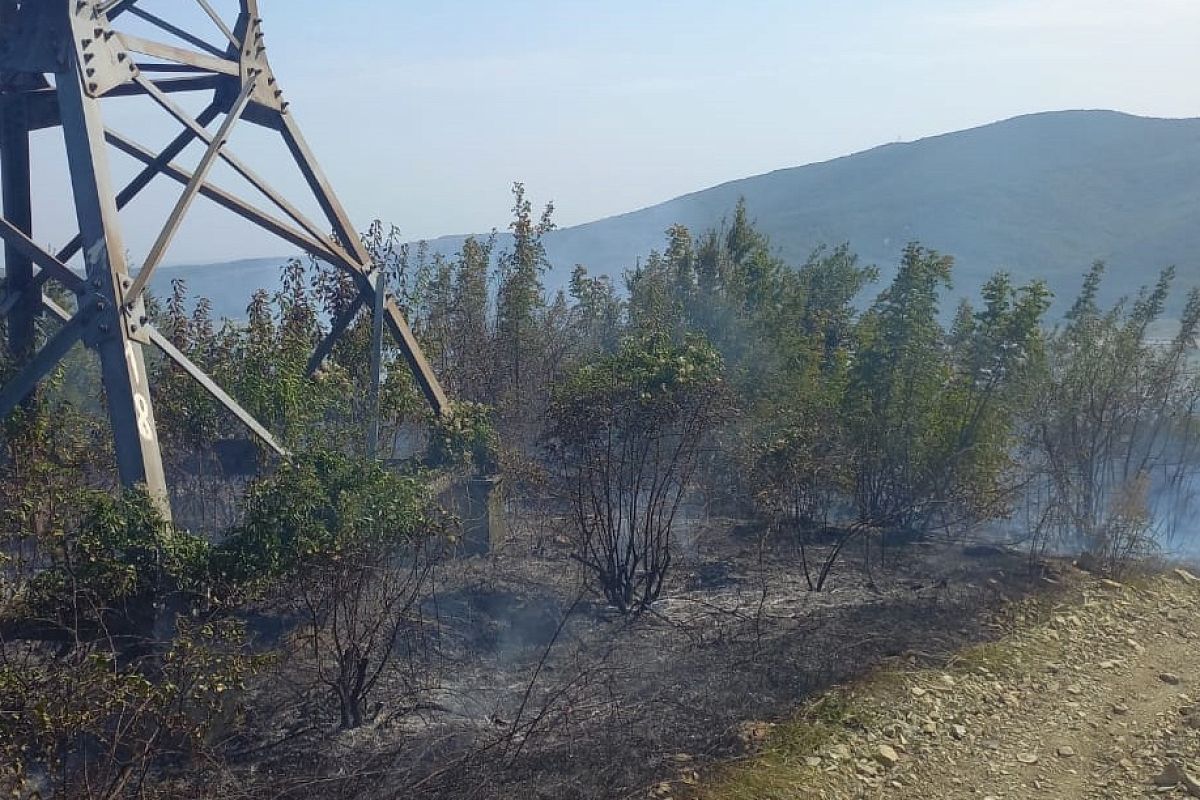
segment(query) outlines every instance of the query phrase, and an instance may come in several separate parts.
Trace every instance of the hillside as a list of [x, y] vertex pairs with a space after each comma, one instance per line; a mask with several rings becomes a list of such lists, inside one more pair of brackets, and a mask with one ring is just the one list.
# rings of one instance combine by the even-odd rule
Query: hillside
[[[1176, 264], [1183, 283], [1200, 283], [1200, 119], [1171, 120], [1144, 118], [1106, 111], [1069, 111], [1031, 115], [909, 143], [891, 144], [823, 163], [782, 170], [716, 186], [645, 209], [554, 232], [547, 246], [558, 273], [548, 282], [560, 286], [576, 262], [615, 277], [662, 243], [665, 228], [679, 222], [697, 231], [720, 223], [741, 197], [784, 259], [801, 262], [816, 245], [848, 242], [867, 260], [882, 266], [885, 280], [903, 245], [913, 239], [957, 257], [956, 293], [971, 293], [994, 269], [1005, 268], [1022, 278], [1045, 277], [1061, 298], [1073, 295], [1082, 272], [1097, 258], [1110, 263], [1108, 295], [1133, 291], [1163, 266]], [[219, 313], [237, 314], [252, 291], [271, 276], [260, 260], [249, 270], [244, 263], [162, 269], [159, 284], [184, 276], [194, 288], [213, 295]], [[464, 237], [445, 237], [432, 243], [436, 251], [454, 253]]]

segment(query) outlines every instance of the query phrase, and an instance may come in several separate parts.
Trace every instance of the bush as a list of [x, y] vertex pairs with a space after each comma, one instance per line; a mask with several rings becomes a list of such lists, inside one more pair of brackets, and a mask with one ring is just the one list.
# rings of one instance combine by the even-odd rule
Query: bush
[[251, 588], [293, 575], [306, 565], [372, 545], [401, 545], [426, 534], [432, 522], [426, 485], [419, 475], [397, 475], [374, 461], [355, 460], [334, 452], [304, 457], [251, 486], [247, 493], [244, 520], [214, 553], [214, 565], [218, 580], [230, 588]]
[[491, 419], [492, 409], [487, 405], [471, 402], [458, 402], [453, 405], [451, 413], [438, 421], [430, 443], [429, 462], [435, 467], [474, 469], [482, 473], [493, 473], [497, 468], [498, 437]]
[[149, 660], [123, 663], [119, 654], [103, 640], [55, 652], [41, 647], [4, 642], [0, 677], [0, 788], [18, 796], [105, 798], [141, 796], [156, 767], [205, 753], [210, 739], [234, 713], [233, 698], [254, 662], [239, 649], [243, 631], [236, 624], [182, 624], [164, 653]]
[[678, 345], [661, 335], [628, 340], [615, 352], [578, 369], [557, 387], [551, 409], [551, 446], [560, 463], [574, 510], [576, 534], [575, 556], [596, 579], [606, 599], [624, 613], [640, 613], [659, 596], [670, 565], [673, 523], [697, 464], [701, 445], [728, 409], [721, 357], [706, 341], [693, 337]]
[[131, 646], [152, 635], [156, 616], [165, 606], [206, 591], [210, 548], [205, 541], [178, 531], [164, 521], [153, 501], [142, 491], [131, 491], [116, 497], [97, 491], [80, 491], [76, 501], [82, 509], [76, 521], [38, 541], [41, 564], [17, 595], [23, 616], [50, 636], [56, 632], [75, 640], [106, 636], [121, 639]]
[[357, 461], [334, 453], [303, 459], [255, 485], [248, 494], [245, 522], [217, 551], [215, 563], [229, 596], [282, 582], [305, 624], [299, 636], [310, 656], [316, 684], [328, 690], [337, 705], [343, 729], [362, 725], [369, 695], [392, 662], [405, 655], [405, 634], [420, 629], [418, 607], [438, 552], [432, 534], [438, 529], [425, 485], [417, 475], [396, 475], [373, 461]]
[[67, 525], [41, 535], [28, 579], [11, 587], [11, 598], [0, 611], [0, 788], [22, 795], [101, 797], [138, 796], [155, 768], [203, 752], [209, 733], [232, 713], [232, 696], [253, 663], [241, 650], [242, 628], [231, 622], [194, 621], [179, 613], [206, 588], [210, 551], [205, 542], [170, 527], [145, 492], [130, 492], [116, 498], [101, 492], [77, 492]]

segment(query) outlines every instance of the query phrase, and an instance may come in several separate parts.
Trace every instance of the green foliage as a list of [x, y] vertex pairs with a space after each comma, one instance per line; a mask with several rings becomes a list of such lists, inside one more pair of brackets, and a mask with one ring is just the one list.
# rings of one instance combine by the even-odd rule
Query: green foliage
[[998, 272], [983, 289], [984, 308], [970, 317], [960, 316], [950, 336], [951, 384], [942, 391], [942, 416], [947, 420], [946, 435], [940, 446], [939, 471], [932, 491], [943, 504], [951, 502], [954, 509], [968, 520], [1005, 517], [1013, 499], [1019, 430], [1044, 379], [1044, 338], [1040, 323], [1052, 300], [1042, 281], [1016, 288], [1007, 274]]
[[723, 362], [719, 353], [701, 337], [693, 336], [678, 346], [662, 335], [651, 335], [643, 338], [628, 338], [612, 355], [605, 355], [577, 369], [555, 389], [553, 412], [556, 428], [565, 441], [574, 441], [581, 437], [605, 435], [611, 429], [649, 425], [656, 421], [669, 423], [675, 415], [683, 412], [698, 392], [718, 387], [723, 378]]
[[1005, 496], [1003, 478], [1013, 442], [1011, 435], [1024, 384], [1040, 354], [1040, 320], [1049, 304], [1049, 294], [1040, 282], [1016, 289], [1005, 274], [996, 275], [984, 289], [985, 308], [977, 314], [960, 313], [954, 330], [948, 334], [939, 323], [939, 293], [949, 285], [952, 260], [914, 244], [908, 247], [893, 283], [860, 319], [844, 409], [854, 460], [854, 497], [860, 519], [878, 525], [923, 529], [936, 517], [959, 520], [976, 514], [1003, 515]]
[[549, 267], [542, 238], [553, 229], [553, 205], [548, 205], [539, 219], [535, 218], [523, 185], [517, 182], [514, 186], [513, 222], [509, 225], [513, 238], [512, 249], [501, 255], [497, 296], [496, 325], [499, 346], [496, 351], [504, 366], [503, 376], [507, 383], [503, 392], [514, 396], [519, 404], [521, 393], [527, 390], [525, 373], [535, 353], [539, 311], [546, 305], [541, 277]]
[[140, 797], [157, 768], [205, 756], [212, 735], [231, 722], [237, 710], [234, 698], [255, 664], [239, 645], [244, 632], [234, 623], [192, 623], [181, 619], [173, 638], [150, 677], [143, 664], [126, 662], [105, 646], [78, 646], [55, 656], [11, 649], [0, 668], [0, 779], [0, 788], [22, 797], [40, 791], [44, 797]]
[[499, 441], [497, 433], [491, 419], [492, 409], [482, 404], [466, 401], [454, 403], [449, 414], [437, 421], [431, 438], [429, 459], [432, 466], [474, 469], [485, 473], [496, 470]]
[[[96, 490], [75, 490], [17, 552], [26, 554], [0, 608], [0, 751], [0, 786], [22, 792], [40, 787], [47, 796], [135, 796], [154, 769], [172, 760], [200, 755], [215, 724], [223, 724], [235, 710], [233, 695], [253, 665], [241, 650], [242, 630], [229, 620], [190, 621], [183, 611], [197, 609], [208, 586], [210, 548], [204, 540], [176, 530], [162, 519], [157, 507], [143, 491], [131, 491], [119, 496]], [[158, 638], [164, 627], [172, 631], [165, 641]]]
[[352, 459], [334, 452], [302, 457], [252, 485], [246, 494], [244, 520], [214, 552], [214, 567], [221, 582], [251, 586], [288, 576], [315, 560], [329, 558], [367, 545], [390, 544], [401, 545], [427, 535], [432, 525], [425, 482], [419, 475], [397, 475], [375, 462]]
[[36, 544], [42, 549], [44, 564], [27, 580], [20, 598], [24, 611], [32, 617], [78, 633], [81, 625], [94, 633], [103, 627], [134, 635], [148, 614], [170, 595], [194, 595], [205, 591], [208, 568], [209, 547], [204, 540], [176, 530], [164, 521], [153, 501], [143, 491], [131, 491], [117, 497], [101, 491], [81, 491], [72, 504], [80, 509], [78, 518], [66, 520], [64, 526], [45, 533]]
[[606, 276], [590, 277], [583, 265], [577, 265], [573, 271], [570, 283], [570, 294], [575, 303], [575, 313], [577, 317], [576, 334], [580, 340], [580, 349], [585, 353], [608, 352], [616, 348], [621, 334], [625, 304], [617, 294], [612, 281]]

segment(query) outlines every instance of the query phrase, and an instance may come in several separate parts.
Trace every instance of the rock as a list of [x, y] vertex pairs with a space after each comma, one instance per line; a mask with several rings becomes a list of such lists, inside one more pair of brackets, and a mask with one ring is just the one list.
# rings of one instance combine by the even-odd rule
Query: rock
[[1168, 672], [1163, 672], [1158, 677], [1162, 682], [1173, 686], [1181, 684], [1181, 678], [1176, 674]]
[[1061, 758], [1072, 758], [1076, 756], [1075, 750], [1070, 745], [1063, 745], [1058, 747], [1056, 751], [1058, 756]]
[[807, 756], [805, 760], [806, 765], [811, 768], [820, 768], [823, 762], [821, 758], [817, 756]]
[[1170, 761], [1162, 772], [1152, 780], [1155, 785], [1161, 787], [1174, 787], [1179, 786], [1183, 788], [1194, 797], [1200, 797], [1200, 781], [1190, 774], [1178, 760]]
[[887, 768], [893, 768], [899, 761], [899, 757], [896, 751], [890, 746], [885, 744], [878, 747], [875, 754], [875, 759], [882, 765]]
[[954, 738], [960, 740], [965, 739], [967, 732], [965, 726], [958, 724], [951, 725], [951, 733]]
[[913, 697], [919, 698], [924, 697], [928, 692], [927, 690], [921, 687], [914, 687], [910, 690]]
[[1036, 764], [1039, 759], [1037, 755], [1033, 753], [1019, 753], [1015, 756], [1017, 761], [1023, 764]]
[[852, 755], [848, 746], [844, 744], [835, 744], [828, 749], [827, 753], [829, 757], [839, 761], [850, 759]]
[[1200, 577], [1198, 577], [1186, 569], [1179, 568], [1179, 569], [1174, 570], [1174, 575], [1186, 583], [1193, 584], [1200, 583]]
[[770, 736], [776, 725], [772, 723], [763, 721], [746, 721], [739, 726], [739, 737], [747, 749], [754, 749], [764, 744]]
[[1112, 705], [1112, 710], [1114, 714], [1122, 716], [1128, 714], [1130, 710], [1128, 706], [1120, 703], [1116, 703]]

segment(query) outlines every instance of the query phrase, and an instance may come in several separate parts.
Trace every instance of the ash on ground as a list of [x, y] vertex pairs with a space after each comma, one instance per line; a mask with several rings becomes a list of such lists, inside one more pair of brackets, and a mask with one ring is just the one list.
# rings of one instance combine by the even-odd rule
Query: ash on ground
[[[444, 562], [425, 605], [422, 643], [377, 691], [372, 725], [340, 734], [329, 725], [307, 725], [315, 698], [298, 694], [289, 702], [255, 705], [292, 709], [279, 718], [248, 720], [242, 769], [266, 781], [275, 797], [535, 798], [581, 800], [646, 797], [654, 785], [746, 752], [815, 692], [863, 674], [892, 658], [938, 661], [968, 644], [998, 636], [994, 613], [1005, 600], [1045, 588], [1049, 579], [1032, 571], [1026, 556], [1002, 548], [929, 540], [884, 547], [878, 538], [858, 540], [844, 551], [823, 592], [810, 591], [794, 539], [728, 519], [700, 526], [674, 565], [668, 589], [650, 612], [630, 621], [591, 594], [557, 527], [517, 538], [488, 554]], [[298, 665], [285, 663], [258, 691], [287, 693], [286, 672]], [[818, 565], [834, 544], [809, 545], [806, 558]]]

